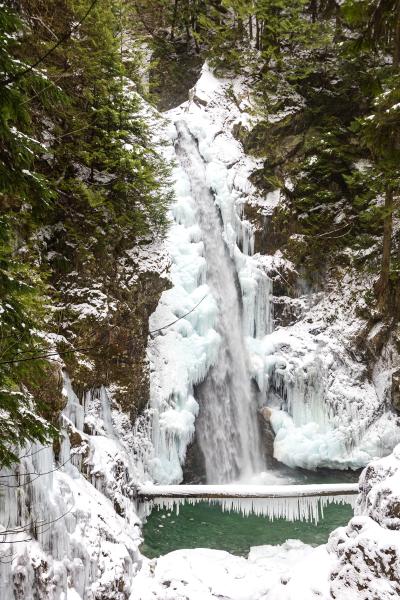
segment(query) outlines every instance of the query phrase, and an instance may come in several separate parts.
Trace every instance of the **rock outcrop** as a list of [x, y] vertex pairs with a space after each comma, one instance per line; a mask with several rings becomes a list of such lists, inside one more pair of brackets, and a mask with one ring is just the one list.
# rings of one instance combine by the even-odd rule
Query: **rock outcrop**
[[331, 597], [339, 600], [391, 600], [400, 597], [400, 446], [397, 446], [390, 456], [373, 462], [363, 471], [360, 481], [360, 495], [358, 503], [357, 515], [350, 521], [347, 527], [337, 529], [331, 534], [328, 545], [328, 551], [337, 555], [338, 561], [331, 574]]

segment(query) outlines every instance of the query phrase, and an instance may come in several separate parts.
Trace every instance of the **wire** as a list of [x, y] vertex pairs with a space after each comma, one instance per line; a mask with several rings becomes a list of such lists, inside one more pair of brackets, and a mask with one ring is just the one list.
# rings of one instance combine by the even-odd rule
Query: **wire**
[[180, 320], [184, 318], [193, 312], [203, 301], [207, 296], [206, 294], [192, 309], [177, 319], [170, 323], [160, 328], [150, 331], [149, 332], [150, 335], [157, 332], [167, 328], [171, 326]]
[[37, 360], [49, 358], [53, 356], [60, 356], [71, 353], [82, 351], [87, 351], [95, 348], [99, 346], [92, 346], [94, 347], [78, 348], [65, 351], [54, 352], [46, 354], [34, 356], [23, 358], [18, 359], [18, 358], [12, 360], [0, 362], [0, 366], [3, 365], [11, 364], [33, 360]]
[[68, 66], [64, 68], [59, 77], [54, 80], [48, 85], [42, 89], [40, 90], [31, 97], [21, 102], [21, 105], [23, 105], [31, 102], [36, 98], [46, 91], [50, 88], [53, 88], [63, 77], [64, 79], [64, 75], [71, 67], [71, 65], [68, 65]]
[[72, 454], [66, 461], [57, 467], [49, 471], [40, 473], [33, 472], [14, 474], [16, 475], [10, 475], [10, 477], [16, 477], [14, 478], [25, 476], [36, 475], [36, 477], [22, 483], [16, 485], [12, 485], [4, 483], [0, 483], [0, 487], [12, 488], [11, 489], [23, 487], [31, 484], [41, 477], [47, 475], [51, 474], [59, 470], [72, 460], [73, 456]]
[[[55, 352], [28, 357], [20, 358], [21, 359], [16, 358], [6, 361], [1, 361], [0, 366], [35, 360], [50, 358], [54, 356], [58, 357], [63, 355], [77, 352], [92, 350], [99, 347], [97, 346], [75, 348], [70, 350]], [[192, 309], [180, 317], [173, 321], [157, 329], [149, 331], [149, 335], [156, 333], [170, 327], [193, 312], [204, 300], [207, 296], [206, 294]]]
[[[48, 445], [43, 447], [39, 449], [34, 452], [30, 452], [30, 451], [24, 455], [18, 457], [18, 461], [22, 461], [24, 458], [28, 457], [30, 458], [35, 455], [44, 450], [52, 447], [52, 443]], [[0, 479], [5, 479], [14, 476], [16, 476], [12, 474], [8, 474], [10, 475], [0, 475]], [[18, 474], [21, 475], [25, 475], [25, 473], [21, 473], [23, 474]], [[31, 447], [32, 449], [33, 444], [32, 442]]]
[[99, 0], [93, 0], [91, 4], [86, 12], [80, 21], [74, 25], [71, 29], [62, 36], [56, 44], [55, 44], [43, 55], [34, 63], [28, 67], [23, 71], [5, 80], [0, 82], [1, 85], [5, 86], [18, 80], [23, 77], [30, 72], [46, 59], [46, 58], [72, 35], [72, 33], [80, 27], [86, 19], [98, 1]]

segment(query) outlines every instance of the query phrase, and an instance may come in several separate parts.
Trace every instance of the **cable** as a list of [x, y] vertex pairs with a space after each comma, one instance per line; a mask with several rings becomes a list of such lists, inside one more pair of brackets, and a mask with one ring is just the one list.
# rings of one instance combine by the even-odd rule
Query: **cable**
[[1, 85], [5, 86], [15, 82], [38, 66], [42, 62], [55, 50], [71, 36], [73, 32], [79, 28], [83, 23], [86, 19], [94, 7], [98, 0], [93, 0], [90, 6], [80, 21], [73, 26], [70, 30], [61, 37], [57, 43], [53, 45], [50, 49], [33, 64], [28, 67], [23, 71], [5, 80], [0, 82]]
[[160, 328], [150, 331], [149, 332], [150, 335], [157, 332], [162, 330], [171, 326], [180, 320], [184, 318], [193, 312], [203, 301], [207, 296], [206, 294], [192, 309], [174, 321]]
[[27, 475], [35, 475], [37, 476], [25, 482], [16, 485], [12, 485], [4, 483], [0, 483], [0, 487], [11, 488], [11, 489], [23, 487], [27, 485], [31, 485], [33, 483], [39, 478], [43, 476], [51, 474], [59, 470], [72, 460], [73, 456], [72, 453], [69, 458], [65, 462], [51, 470], [46, 472], [38, 473], [34, 472], [28, 473], [22, 473], [9, 476], [14, 478], [21, 477]]
[[49, 358], [53, 356], [63, 356], [61, 355], [82, 351], [87, 351], [95, 348], [99, 346], [92, 346], [94, 347], [78, 348], [74, 349], [65, 351], [54, 352], [46, 354], [35, 356], [24, 358], [16, 359], [5, 361], [0, 362], [0, 366], [33, 360], [37, 360]]
[[[0, 366], [35, 360], [50, 358], [53, 356], [63, 356], [63, 355], [77, 352], [93, 350], [93, 349], [98, 348], [98, 345], [90, 347], [82, 347], [69, 350], [49, 353], [35, 356], [20, 358], [21, 359], [16, 358], [6, 361], [1, 361]], [[205, 295], [192, 309], [180, 317], [164, 326], [154, 330], [149, 331], [149, 336], [155, 333], [163, 330], [173, 325], [190, 314], [203, 302], [207, 295]]]

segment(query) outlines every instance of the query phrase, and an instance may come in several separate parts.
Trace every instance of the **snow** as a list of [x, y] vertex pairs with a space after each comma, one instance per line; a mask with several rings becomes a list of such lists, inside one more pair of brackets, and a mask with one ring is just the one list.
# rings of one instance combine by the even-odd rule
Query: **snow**
[[138, 491], [141, 496], [160, 497], [193, 497], [206, 498], [210, 496], [231, 498], [235, 496], [245, 498], [306, 497], [326, 495], [329, 496], [336, 494], [341, 495], [358, 493], [358, 483], [313, 484], [301, 485], [260, 485], [236, 484], [208, 485], [154, 485], [144, 484], [139, 486]]
[[[89, 435], [83, 432], [85, 410], [73, 391], [70, 380], [65, 376], [64, 394], [67, 402], [62, 417], [61, 441], [58, 463], [55, 459], [52, 446], [33, 445], [21, 452], [24, 457], [17, 468], [2, 472], [0, 502], [0, 532], [9, 531], [6, 536], [7, 544], [2, 544], [0, 557], [12, 556], [10, 560], [0, 560], [0, 597], [8, 600], [14, 597], [15, 585], [23, 600], [86, 600], [102, 596], [114, 600], [123, 600], [130, 592], [131, 581], [140, 561], [140, 520], [137, 516], [134, 503], [129, 497], [128, 479], [137, 477], [131, 459], [118, 439]], [[122, 596], [118, 589], [126, 591]]]
[[303, 600], [339, 598], [345, 600], [392, 600], [400, 595], [400, 550], [398, 504], [400, 500], [400, 444], [390, 456], [373, 462], [365, 469], [360, 479], [361, 493], [358, 499], [357, 514], [346, 527], [341, 527], [332, 532], [326, 545], [313, 547], [296, 540], [288, 540], [282, 545], [252, 547], [247, 558], [234, 556], [226, 552], [207, 549], [179, 550], [153, 560], [144, 560], [142, 568], [134, 579], [131, 600], [175, 600], [183, 598], [190, 600], [222, 598], [226, 600]]
[[290, 540], [279, 546], [263, 546], [251, 548], [247, 558], [235, 556], [223, 551], [206, 549], [184, 550], [175, 551], [146, 564], [135, 579], [135, 590], [130, 600], [176, 600], [184, 598], [188, 600], [210, 600], [218, 598], [229, 600], [294, 600], [306, 600], [329, 597], [329, 584], [327, 576], [332, 560], [322, 548], [313, 548], [296, 540]]
[[[391, 600], [399, 596], [399, 556], [400, 450], [368, 467], [362, 477], [357, 513], [348, 526], [333, 533], [327, 546], [313, 548], [292, 540], [282, 545], [252, 548], [247, 559], [223, 552], [203, 549], [177, 551], [151, 562], [140, 555], [141, 520], [150, 507], [136, 504], [135, 487], [139, 481], [180, 482], [186, 449], [193, 436], [198, 406], [193, 394], [195, 385], [202, 381], [219, 354], [220, 337], [216, 329], [218, 307], [206, 279], [204, 245], [187, 174], [177, 163], [174, 171], [176, 202], [171, 208], [171, 228], [160, 261], [158, 243], [146, 244], [128, 254], [128, 258], [144, 270], [168, 272], [173, 287], [164, 293], [150, 323], [151, 332], [179, 319], [175, 324], [150, 337], [151, 403], [133, 431], [129, 417], [113, 405], [112, 391], [101, 387], [78, 399], [67, 376], [63, 390], [67, 401], [62, 418], [60, 456], [54, 457], [53, 448], [31, 445], [17, 470], [4, 473], [10, 486], [0, 496], [0, 533], [13, 528], [0, 552], [0, 598], [13, 598], [15, 585], [24, 600], [117, 600], [230, 598], [288, 600], [340, 598], [346, 600]], [[268, 213], [280, 200], [279, 189], [261, 198], [247, 178], [262, 163], [246, 156], [230, 131], [234, 124], [248, 121], [248, 92], [242, 80], [228, 81], [217, 79], [206, 66], [189, 102], [169, 114], [165, 129], [170, 141], [164, 152], [173, 159], [177, 120], [183, 120], [197, 140], [204, 163], [206, 183], [212, 189], [221, 215], [224, 239], [236, 268], [242, 294], [251, 374], [258, 383], [262, 404], [269, 404], [271, 424], [275, 432], [274, 456], [290, 466], [357, 468], [374, 457], [389, 453], [399, 439], [398, 419], [387, 409], [388, 379], [394, 368], [386, 353], [380, 357], [372, 373], [368, 373], [358, 358], [347, 351], [362, 325], [354, 309], [366, 303], [361, 294], [366, 284], [344, 279], [342, 289], [326, 293], [324, 297], [302, 297], [296, 300], [302, 316], [294, 325], [272, 331], [270, 268], [291, 269], [291, 265], [280, 256], [268, 257], [255, 256], [252, 226], [241, 218], [244, 203], [251, 203]], [[316, 519], [325, 501], [226, 499], [220, 499], [225, 509], [293, 518]], [[74, 307], [79, 318], [105, 319], [114, 308], [94, 284], [92, 289], [74, 287], [83, 300]], [[226, 98], [226, 90], [232, 86], [240, 107]], [[380, 332], [377, 327], [364, 342], [369, 345]], [[45, 239], [48, 234], [45, 227], [39, 234]], [[161, 497], [159, 504], [175, 502]], [[37, 539], [29, 539], [34, 528]], [[128, 264], [119, 265], [127, 272]]]
[[337, 557], [331, 575], [331, 590], [333, 597], [348, 600], [372, 600], [378, 597], [382, 600], [391, 600], [400, 596], [400, 544], [399, 535], [400, 521], [398, 511], [400, 499], [400, 446], [397, 446], [390, 456], [370, 463], [360, 478], [360, 487], [361, 491], [355, 516], [346, 527], [339, 528], [331, 534], [327, 547], [328, 552]]
[[[267, 394], [273, 392], [275, 400], [271, 407], [271, 424], [275, 432], [274, 456], [289, 466], [312, 469], [322, 467], [345, 469], [362, 467], [370, 460], [388, 454], [400, 440], [399, 418], [387, 408], [388, 392], [393, 367], [390, 361], [390, 349], [380, 358], [372, 376], [368, 376], [366, 368], [356, 355], [347, 351], [348, 344], [352, 344], [363, 324], [354, 313], [364, 300], [361, 290], [366, 281], [361, 282], [359, 291], [351, 279], [344, 279], [342, 288], [330, 291], [320, 297], [297, 299], [298, 306], [303, 305], [303, 317], [293, 325], [277, 329], [265, 339], [264, 366], [261, 376], [266, 380]], [[369, 334], [368, 343], [379, 334], [379, 324]], [[261, 358], [263, 342], [257, 352]], [[260, 357], [257, 365], [260, 371]]]
[[[217, 79], [205, 64], [199, 81], [191, 92], [189, 101], [168, 113], [164, 132], [170, 143], [164, 149], [168, 157], [175, 158], [176, 123], [184, 121], [191, 134], [196, 138], [205, 169], [205, 183], [212, 191], [221, 215], [224, 239], [235, 265], [242, 294], [244, 326], [250, 373], [260, 389], [259, 404], [271, 407], [271, 424], [275, 433], [274, 457], [289, 466], [313, 469], [322, 467], [357, 470], [373, 458], [388, 454], [400, 439], [399, 419], [386, 408], [390, 372], [385, 367], [370, 380], [363, 365], [347, 351], [363, 323], [355, 314], [355, 307], [362, 304], [361, 290], [369, 286], [368, 282], [343, 281], [343, 288], [324, 295], [303, 296], [293, 299], [280, 298], [280, 302], [296, 315], [292, 326], [273, 329], [271, 283], [266, 274], [285, 280], [285, 273], [295, 274], [293, 265], [278, 252], [275, 256], [254, 255], [254, 232], [250, 223], [242, 219], [244, 203], [253, 204], [261, 214], [268, 214], [282, 201], [279, 188], [263, 198], [249, 181], [249, 176], [261, 163], [245, 155], [242, 146], [231, 134], [232, 127], [241, 121], [249, 103], [247, 85], [241, 78], [233, 80]], [[148, 477], [159, 483], [178, 483], [182, 477], [182, 465], [187, 446], [192, 440], [198, 407], [193, 404], [194, 386], [203, 380], [217, 359], [220, 346], [218, 305], [208, 285], [204, 243], [188, 175], [178, 160], [174, 172], [176, 202], [171, 208], [171, 226], [166, 248], [171, 260], [170, 277], [173, 287], [164, 293], [150, 323], [150, 330], [157, 330], [192, 310], [200, 300], [205, 299], [192, 313], [150, 340], [149, 357], [151, 368], [151, 402], [138, 427], [148, 431], [151, 439], [141, 457]], [[236, 103], [230, 98], [233, 91]], [[358, 294], [356, 305], [352, 299]], [[301, 241], [295, 233], [292, 238]]]
[[272, 214], [274, 210], [279, 204], [281, 200], [281, 189], [277, 189], [267, 193], [264, 200], [257, 199], [256, 205], [261, 208], [260, 214]]

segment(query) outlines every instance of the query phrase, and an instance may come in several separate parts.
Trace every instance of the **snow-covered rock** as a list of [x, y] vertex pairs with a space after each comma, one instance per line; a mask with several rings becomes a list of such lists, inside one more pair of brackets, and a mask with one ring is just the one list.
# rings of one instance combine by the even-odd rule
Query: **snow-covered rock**
[[390, 600], [400, 597], [400, 444], [390, 456], [370, 463], [361, 476], [360, 483], [361, 492], [358, 503], [357, 515], [349, 523], [347, 527], [340, 528], [331, 534], [328, 545], [328, 552], [337, 555], [338, 560], [331, 574], [331, 593], [333, 598], [347, 600], [373, 600], [377, 598], [381, 600]]
[[69, 378], [65, 376], [64, 392], [66, 403], [61, 419], [61, 435], [58, 456], [54, 455], [53, 447], [34, 444], [21, 451], [21, 463], [8, 470], [2, 469], [0, 483], [0, 598], [6, 600], [126, 600], [130, 595], [132, 578], [140, 564], [141, 523], [133, 497], [132, 484], [139, 477], [129, 446], [122, 441], [123, 431], [112, 417], [107, 392], [103, 389], [97, 394], [87, 394], [84, 404], [80, 403], [72, 388]]

